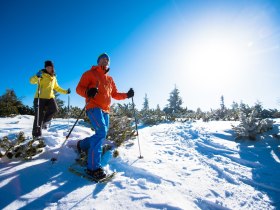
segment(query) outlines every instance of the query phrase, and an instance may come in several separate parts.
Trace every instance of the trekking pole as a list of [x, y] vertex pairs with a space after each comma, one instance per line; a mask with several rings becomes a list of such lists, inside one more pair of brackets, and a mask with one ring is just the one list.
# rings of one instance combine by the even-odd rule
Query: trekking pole
[[37, 91], [38, 93], [37, 108], [37, 124], [36, 122], [37, 126], [37, 128], [38, 130], [40, 126], [41, 127], [39, 124], [39, 116], [40, 112], [39, 112], [40, 98], [40, 90], [41, 92], [40, 86], [40, 82], [41, 78], [39, 76], [38, 81], [38, 87]]
[[[81, 116], [85, 110], [87, 105], [88, 105], [89, 102], [87, 102], [83, 109], [80, 113], [74, 124], [66, 137], [63, 143], [59, 148], [58, 150], [60, 150], [65, 144], [71, 133], [76, 125], [78, 121], [81, 117]], [[52, 157], [51, 160], [54, 165], [55, 161], [57, 161], [58, 157], [58, 156], [56, 157]]]
[[135, 107], [133, 97], [132, 98], [132, 102], [134, 114], [135, 123], [137, 135], [138, 142], [139, 152], [140, 156], [137, 158], [141, 159], [144, 157], [141, 155], [141, 151], [139, 137], [138, 129], [136, 115]]
[[70, 111], [70, 96], [68, 93], [68, 111], [67, 115], [68, 119], [68, 132], [69, 130], [69, 119], [70, 115], [69, 117]]

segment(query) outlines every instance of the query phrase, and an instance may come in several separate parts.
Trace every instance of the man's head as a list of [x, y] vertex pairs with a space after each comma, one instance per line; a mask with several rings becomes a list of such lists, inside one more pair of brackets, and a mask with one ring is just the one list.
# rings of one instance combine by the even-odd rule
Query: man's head
[[110, 60], [109, 56], [105, 53], [103, 53], [100, 55], [99, 56], [97, 60], [98, 67], [99, 66], [104, 66], [108, 67], [109, 65]]

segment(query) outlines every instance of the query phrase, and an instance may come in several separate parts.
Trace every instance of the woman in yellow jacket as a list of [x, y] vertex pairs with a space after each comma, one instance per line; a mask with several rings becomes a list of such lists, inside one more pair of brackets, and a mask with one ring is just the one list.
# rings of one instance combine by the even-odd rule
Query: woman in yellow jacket
[[58, 108], [57, 104], [55, 100], [54, 90], [60, 93], [65, 94], [70, 94], [70, 89], [66, 90], [60, 87], [58, 84], [55, 73], [54, 68], [52, 61], [45, 61], [45, 69], [40, 70], [36, 75], [30, 78], [30, 84], [37, 84], [38, 86], [34, 99], [34, 104], [35, 116], [33, 126], [33, 130], [32, 132], [33, 138], [37, 139], [41, 137], [42, 133], [42, 128], [47, 128], [47, 124], [49, 124], [53, 116], [58, 112]]

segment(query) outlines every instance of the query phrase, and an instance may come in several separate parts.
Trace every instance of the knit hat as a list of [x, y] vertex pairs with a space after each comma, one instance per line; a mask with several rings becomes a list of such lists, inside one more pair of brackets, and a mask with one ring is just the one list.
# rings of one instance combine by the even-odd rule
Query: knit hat
[[46, 61], [45, 62], [45, 68], [48, 66], [52, 66], [53, 67], [54, 66], [52, 62], [53, 61], [48, 60]]
[[97, 65], [99, 63], [100, 59], [105, 58], [107, 58], [110, 62], [110, 59], [107, 53], [103, 53], [100, 55], [99, 56], [97, 60]]

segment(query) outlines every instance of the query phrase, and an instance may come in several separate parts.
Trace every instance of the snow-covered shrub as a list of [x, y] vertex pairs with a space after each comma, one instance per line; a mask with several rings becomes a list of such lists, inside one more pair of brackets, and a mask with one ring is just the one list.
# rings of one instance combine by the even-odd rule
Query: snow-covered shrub
[[17, 138], [15, 139], [11, 139], [11, 140], [6, 136], [1, 139], [0, 140], [0, 156], [1, 158], [6, 156], [10, 159], [15, 158], [19, 158], [27, 160], [32, 159], [33, 156], [42, 152], [43, 150], [40, 148], [45, 147], [43, 140], [32, 140], [28, 141], [25, 137], [24, 132], [20, 132], [17, 136]]
[[259, 119], [257, 118], [258, 112], [255, 108], [251, 113], [248, 114], [243, 112], [240, 112], [240, 124], [236, 126], [232, 126], [234, 131], [235, 131], [236, 137], [236, 139], [245, 139], [256, 140], [257, 135], [265, 132], [272, 129], [274, 121], [269, 119]]
[[153, 115], [149, 115], [151, 116], [146, 116], [142, 118], [141, 117], [141, 121], [144, 125], [148, 125], [149, 126], [159, 124], [161, 122], [160, 118], [157, 117], [159, 116]]
[[110, 120], [110, 126], [107, 137], [107, 140], [114, 142], [117, 147], [127, 140], [135, 137], [135, 130], [132, 126], [133, 122], [133, 119], [128, 117], [124, 116], [111, 115]]
[[150, 126], [151, 125], [156, 125], [160, 123], [165, 121], [165, 113], [162, 111], [161, 111], [159, 107], [156, 109], [142, 110], [140, 113], [140, 119], [139, 119], [142, 124]]

